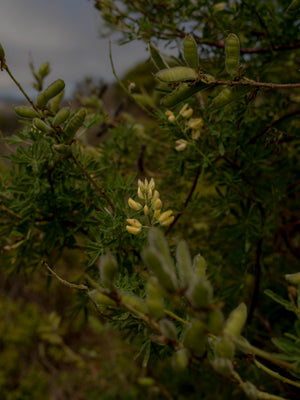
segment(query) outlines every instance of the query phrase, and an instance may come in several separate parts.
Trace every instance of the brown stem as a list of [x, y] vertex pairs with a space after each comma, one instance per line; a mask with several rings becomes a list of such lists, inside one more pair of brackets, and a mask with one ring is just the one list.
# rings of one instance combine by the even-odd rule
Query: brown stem
[[165, 236], [167, 236], [170, 231], [176, 223], [182, 214], [183, 214], [184, 210], [187, 206], [195, 190], [200, 173], [201, 169], [201, 165], [199, 165], [197, 169], [193, 184], [187, 197], [185, 201], [182, 209], [175, 217], [172, 223], [170, 224], [165, 232]]
[[262, 136], [271, 128], [279, 123], [285, 119], [289, 118], [295, 115], [300, 114], [300, 109], [298, 109], [284, 115], [277, 119], [273, 121], [250, 139], [247, 144], [251, 144], [255, 143], [258, 138]]
[[298, 88], [300, 87], [300, 83], [289, 83], [281, 84], [265, 82], [259, 82], [251, 80], [243, 81], [228, 81], [216, 80], [209, 83], [214, 84], [224, 85], [235, 86], [253, 86], [257, 87], [278, 88]]

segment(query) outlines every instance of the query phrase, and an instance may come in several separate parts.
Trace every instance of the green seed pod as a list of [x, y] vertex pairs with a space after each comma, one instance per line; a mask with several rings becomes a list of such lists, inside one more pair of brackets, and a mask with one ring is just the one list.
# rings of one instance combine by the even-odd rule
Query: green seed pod
[[159, 323], [161, 330], [162, 333], [166, 338], [170, 340], [175, 341], [177, 340], [177, 331], [176, 327], [174, 323], [167, 319], [162, 319]]
[[164, 317], [164, 303], [162, 295], [162, 291], [160, 286], [156, 278], [151, 276], [147, 283], [146, 290], [147, 294], [146, 299], [146, 303], [148, 310], [148, 311], [152, 318], [159, 319], [163, 317]]
[[300, 272], [296, 272], [298, 273], [290, 274], [285, 275], [285, 279], [290, 283], [297, 286], [298, 285], [300, 284]]
[[287, 9], [288, 12], [293, 12], [298, 10], [299, 8], [300, 10], [300, 0], [293, 0], [290, 4]]
[[175, 106], [181, 102], [184, 101], [189, 98], [196, 93], [204, 89], [209, 88], [210, 84], [202, 82], [197, 82], [197, 83], [190, 85], [192, 84], [184, 83], [180, 84], [175, 90], [165, 96], [161, 99], [161, 104], [166, 107], [171, 108]]
[[207, 327], [209, 331], [215, 334], [221, 333], [220, 332], [223, 326], [224, 318], [222, 311], [219, 309], [216, 309], [209, 311], [207, 318]]
[[130, 294], [122, 293], [121, 295], [121, 299], [122, 303], [126, 306], [126, 305], [134, 307], [137, 311], [143, 313], [143, 314], [147, 314], [147, 308], [145, 303], [140, 297]]
[[170, 68], [161, 70], [155, 75], [158, 79], [164, 82], [170, 82], [189, 81], [193, 81], [197, 79], [197, 73], [193, 68], [181, 66], [177, 66], [177, 67]]
[[83, 125], [86, 115], [86, 109], [82, 108], [69, 120], [67, 125], [64, 131], [66, 139], [68, 142], [72, 141], [75, 135], [79, 128]]
[[191, 324], [186, 330], [183, 342], [184, 346], [191, 351], [191, 353], [197, 357], [202, 357], [204, 354], [206, 350], [206, 328], [204, 324], [204, 323], [199, 320], [194, 320]]
[[43, 64], [39, 69], [38, 73], [41, 78], [45, 78], [50, 72], [50, 66], [48, 62], [47, 62]]
[[226, 322], [224, 328], [223, 333], [226, 337], [226, 335], [234, 337], [238, 337], [240, 334], [246, 321], [247, 317], [247, 308], [245, 304], [241, 303], [238, 307], [231, 312]]
[[213, 298], [213, 288], [208, 280], [200, 279], [196, 276], [194, 276], [191, 281], [189, 286], [186, 292], [186, 297], [194, 308], [197, 309], [204, 308], [208, 307], [211, 303]]
[[46, 97], [43, 92], [42, 92], [38, 94], [37, 99], [37, 103], [38, 107], [43, 108], [45, 107], [48, 101]]
[[149, 43], [149, 49], [151, 56], [153, 62], [156, 67], [160, 70], [169, 68], [168, 64], [165, 61], [163, 57], [157, 48], [150, 42]]
[[177, 288], [177, 284], [176, 280], [175, 271], [171, 271], [167, 265], [165, 260], [159, 252], [152, 248], [145, 248], [142, 253], [142, 257], [144, 262], [149, 270], [156, 276], [163, 288], [170, 292], [174, 292]]
[[41, 131], [45, 133], [50, 133], [52, 130], [52, 128], [39, 118], [34, 118], [33, 121], [34, 126]]
[[57, 113], [52, 122], [52, 124], [55, 128], [56, 127], [66, 121], [70, 114], [70, 108], [68, 107], [64, 107]]
[[50, 102], [49, 107], [50, 111], [55, 114], [57, 113], [58, 109], [64, 95], [64, 91], [63, 91], [53, 98], [54, 99]]
[[188, 286], [191, 280], [193, 272], [192, 269], [192, 264], [191, 257], [188, 246], [187, 245], [185, 241], [180, 241], [178, 245], [177, 246], [176, 252], [177, 268], [179, 276], [180, 282], [181, 287], [184, 288]]
[[177, 370], [178, 371], [184, 371], [187, 367], [189, 362], [190, 354], [189, 350], [185, 348], [182, 348], [174, 353], [171, 361], [173, 368]]
[[1, 44], [0, 42], [0, 61], [3, 62], [5, 61], [5, 52], [2, 45]]
[[114, 307], [116, 306], [116, 302], [112, 299], [104, 294], [96, 290], [91, 290], [93, 291], [88, 292], [88, 294], [97, 305], [98, 306], [110, 307]]
[[53, 144], [53, 146], [52, 146], [54, 150], [61, 154], [68, 156], [72, 154], [72, 149], [70, 145], [62, 144]]
[[192, 265], [195, 275], [200, 279], [205, 279], [206, 277], [207, 262], [206, 261], [203, 256], [200, 253], [194, 257], [193, 262], [193, 267]]
[[17, 115], [18, 115], [21, 117], [31, 119], [40, 116], [38, 112], [32, 108], [31, 107], [21, 106], [17, 106], [19, 107], [15, 107], [14, 109]]
[[210, 106], [214, 109], [222, 108], [241, 97], [246, 94], [249, 90], [250, 89], [246, 86], [237, 86], [233, 87], [227, 87], [220, 92], [213, 100]]
[[116, 260], [114, 256], [110, 254], [105, 254], [101, 256], [101, 258], [99, 268], [99, 269], [101, 280], [104, 286], [105, 287], [111, 290], [114, 290], [114, 283], [118, 270], [118, 265]]
[[227, 377], [231, 376], [231, 375], [233, 371], [233, 365], [231, 360], [226, 358], [216, 358], [212, 363], [213, 367], [217, 373], [218, 373], [223, 376]]
[[191, 35], [187, 35], [184, 40], [183, 42], [184, 58], [188, 66], [192, 68], [197, 69], [198, 67], [198, 60], [197, 45], [195, 40]]
[[225, 52], [226, 58], [225, 63], [226, 71], [233, 77], [237, 75], [239, 70], [240, 45], [239, 39], [236, 34], [230, 33], [227, 38], [226, 40], [225, 47]]
[[219, 338], [214, 344], [214, 352], [216, 357], [219, 358], [226, 358], [232, 360], [234, 356], [235, 351], [235, 347], [233, 343], [229, 340], [224, 338]]
[[42, 92], [44, 95], [47, 101], [47, 102], [51, 99], [58, 95], [59, 93], [63, 91], [65, 87], [65, 83], [62, 79], [58, 79], [52, 83]]
[[149, 377], [142, 377], [137, 380], [137, 381], [140, 386], [144, 386], [147, 387], [155, 385], [155, 380], [153, 378]]

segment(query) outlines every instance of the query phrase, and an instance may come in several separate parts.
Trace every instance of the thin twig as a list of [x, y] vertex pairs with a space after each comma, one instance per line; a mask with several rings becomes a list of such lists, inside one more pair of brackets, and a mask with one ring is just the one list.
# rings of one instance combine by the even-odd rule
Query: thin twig
[[193, 184], [187, 197], [185, 201], [182, 209], [175, 217], [172, 223], [170, 224], [165, 232], [165, 236], [167, 236], [170, 231], [176, 223], [180, 217], [183, 213], [189, 202], [195, 190], [200, 174], [201, 169], [201, 165], [199, 165], [197, 169]]
[[68, 287], [73, 289], [82, 290], [88, 291], [89, 290], [87, 286], [82, 284], [74, 284], [67, 281], [60, 277], [56, 272], [52, 270], [45, 260], [42, 260], [42, 264], [46, 267], [51, 274], [57, 278], [59, 282]]
[[300, 388], [300, 383], [284, 377], [277, 372], [274, 371], [264, 365], [258, 361], [259, 360], [254, 359], [254, 362], [256, 366], [264, 371], [268, 374], [277, 379], [282, 381], [283, 382], [297, 387]]

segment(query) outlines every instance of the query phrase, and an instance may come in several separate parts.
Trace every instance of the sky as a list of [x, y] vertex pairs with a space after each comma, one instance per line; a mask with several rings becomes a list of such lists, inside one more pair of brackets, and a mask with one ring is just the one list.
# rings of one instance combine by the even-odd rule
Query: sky
[[[99, 32], [104, 26], [92, 0], [0, 0], [0, 41], [5, 51], [7, 63], [11, 71], [29, 94], [35, 93], [30, 85], [33, 81], [28, 62], [31, 58], [37, 70], [45, 61], [50, 61], [51, 73], [47, 79], [46, 85], [59, 78], [66, 82], [66, 92], [67, 96], [71, 94], [75, 84], [88, 76], [102, 79], [108, 82], [115, 82], [109, 59], [109, 51], [108, 38], [101, 38]], [[148, 56], [144, 44], [138, 41], [121, 46], [116, 43], [116, 37], [112, 37], [112, 52], [115, 68], [119, 77], [138, 62], [145, 60]], [[8, 97], [13, 98], [22, 96], [17, 87], [11, 80], [5, 71], [0, 72], [0, 99]]]

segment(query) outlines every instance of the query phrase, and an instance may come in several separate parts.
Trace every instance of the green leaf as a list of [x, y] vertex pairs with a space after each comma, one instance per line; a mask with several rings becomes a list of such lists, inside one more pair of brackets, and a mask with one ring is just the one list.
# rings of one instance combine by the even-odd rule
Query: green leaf
[[293, 311], [293, 308], [290, 302], [286, 300], [280, 296], [269, 289], [268, 289], [264, 291], [265, 294], [270, 297], [270, 298], [284, 307], [288, 310], [291, 311]]

